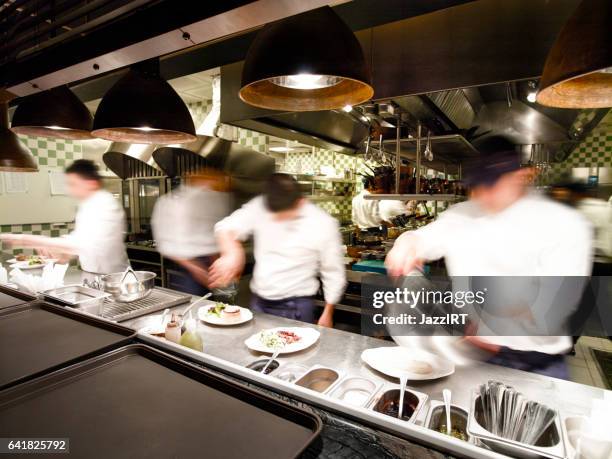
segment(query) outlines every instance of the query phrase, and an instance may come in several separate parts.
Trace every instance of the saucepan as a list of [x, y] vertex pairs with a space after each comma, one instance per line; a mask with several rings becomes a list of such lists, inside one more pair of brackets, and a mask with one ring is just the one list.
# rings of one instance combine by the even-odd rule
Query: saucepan
[[149, 295], [154, 286], [154, 280], [156, 276], [155, 272], [145, 271], [134, 271], [130, 268], [124, 272], [114, 273], [102, 276], [100, 280], [100, 285], [103, 290], [111, 295], [115, 301], [122, 302], [132, 302], [144, 298]]

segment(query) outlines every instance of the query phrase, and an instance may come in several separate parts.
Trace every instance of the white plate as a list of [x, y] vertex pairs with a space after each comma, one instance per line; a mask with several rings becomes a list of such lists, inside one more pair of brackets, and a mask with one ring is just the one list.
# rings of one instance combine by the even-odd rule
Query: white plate
[[198, 309], [198, 318], [204, 322], [215, 325], [224, 326], [230, 326], [242, 324], [252, 320], [253, 316], [252, 312], [249, 309], [240, 307], [240, 315], [235, 318], [231, 318], [219, 317], [214, 314], [209, 314], [208, 310], [216, 305], [214, 302], [207, 305], [203, 306]]
[[260, 341], [260, 334], [263, 332], [288, 331], [293, 332], [302, 338], [298, 341], [286, 346], [280, 350], [279, 354], [286, 354], [300, 351], [306, 349], [314, 344], [318, 341], [320, 334], [316, 329], [307, 327], [279, 327], [270, 329], [263, 330], [253, 335], [246, 340], [245, 343], [248, 348], [254, 351], [273, 354], [277, 349], [267, 347]]
[[[429, 380], [441, 378], [453, 374], [455, 370], [454, 363], [437, 355], [419, 349], [415, 349], [399, 347], [384, 347], [368, 349], [361, 354], [361, 359], [371, 367], [378, 371], [391, 377], [398, 378], [402, 375], [405, 374], [409, 380]], [[419, 372], [411, 371], [411, 366], [413, 369], [415, 364], [420, 365], [425, 364], [431, 367], [428, 371], [426, 370]]]
[[21, 270], [35, 269], [39, 269], [44, 267], [46, 264], [54, 262], [54, 260], [45, 260], [43, 263], [31, 265], [30, 266], [29, 261], [23, 261], [15, 263], [11, 265], [11, 268], [17, 268]]

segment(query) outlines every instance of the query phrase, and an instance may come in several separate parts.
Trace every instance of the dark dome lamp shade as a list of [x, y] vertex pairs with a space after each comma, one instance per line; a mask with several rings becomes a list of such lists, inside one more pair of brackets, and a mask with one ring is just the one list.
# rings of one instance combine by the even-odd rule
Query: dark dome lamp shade
[[189, 110], [178, 94], [159, 74], [159, 62], [156, 60], [144, 62], [132, 67], [105, 95], [99, 105], [94, 118], [93, 136], [112, 141], [153, 144], [165, 144], [186, 143], [196, 140], [195, 127]]
[[612, 42], [611, 38], [612, 22], [612, 2], [608, 0], [583, 0], [562, 29], [549, 53], [545, 64], [537, 97], [537, 102], [543, 105], [564, 108], [603, 108], [612, 106]]
[[9, 129], [8, 100], [0, 100], [0, 171], [11, 172], [34, 172], [38, 171], [38, 165], [36, 160], [30, 151], [19, 139], [17, 135]]
[[93, 122], [93, 117], [87, 108], [75, 94], [66, 86], [60, 86], [34, 95], [19, 104], [13, 115], [11, 129], [17, 133], [32, 136], [77, 140], [90, 139]]
[[285, 111], [312, 111], [337, 109], [349, 105], [356, 105], [372, 98], [374, 91], [371, 85], [371, 73], [366, 61], [360, 44], [351, 30], [330, 7], [323, 7], [266, 25], [257, 35], [250, 48], [245, 59], [239, 96], [245, 103], [262, 108]]

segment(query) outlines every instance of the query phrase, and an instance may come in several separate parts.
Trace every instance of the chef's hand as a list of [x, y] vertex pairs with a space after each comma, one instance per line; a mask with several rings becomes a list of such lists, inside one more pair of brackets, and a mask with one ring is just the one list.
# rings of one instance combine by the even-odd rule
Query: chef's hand
[[240, 250], [235, 251], [226, 252], [211, 265], [209, 272], [209, 288], [214, 288], [225, 287], [240, 276], [245, 261], [244, 252]]
[[333, 318], [334, 306], [331, 304], [326, 304], [322, 314], [321, 315], [317, 323], [317, 325], [330, 328], [333, 328]]
[[496, 354], [500, 352], [501, 346], [494, 344], [488, 342], [477, 336], [464, 336], [465, 340], [475, 346], [492, 354]]
[[411, 238], [400, 238], [396, 242], [391, 250], [388, 254], [385, 260], [385, 265], [388, 275], [395, 277], [407, 275], [416, 268], [422, 268], [422, 260], [418, 259], [416, 255], [416, 246], [414, 240]]

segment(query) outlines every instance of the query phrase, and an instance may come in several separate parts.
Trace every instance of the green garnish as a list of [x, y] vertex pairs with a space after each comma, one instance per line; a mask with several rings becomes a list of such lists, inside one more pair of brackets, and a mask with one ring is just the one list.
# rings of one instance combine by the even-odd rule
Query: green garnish
[[208, 315], [214, 315], [220, 318], [221, 316], [221, 312], [225, 309], [226, 305], [223, 303], [218, 302], [213, 306], [209, 307], [208, 311], [207, 312]]

